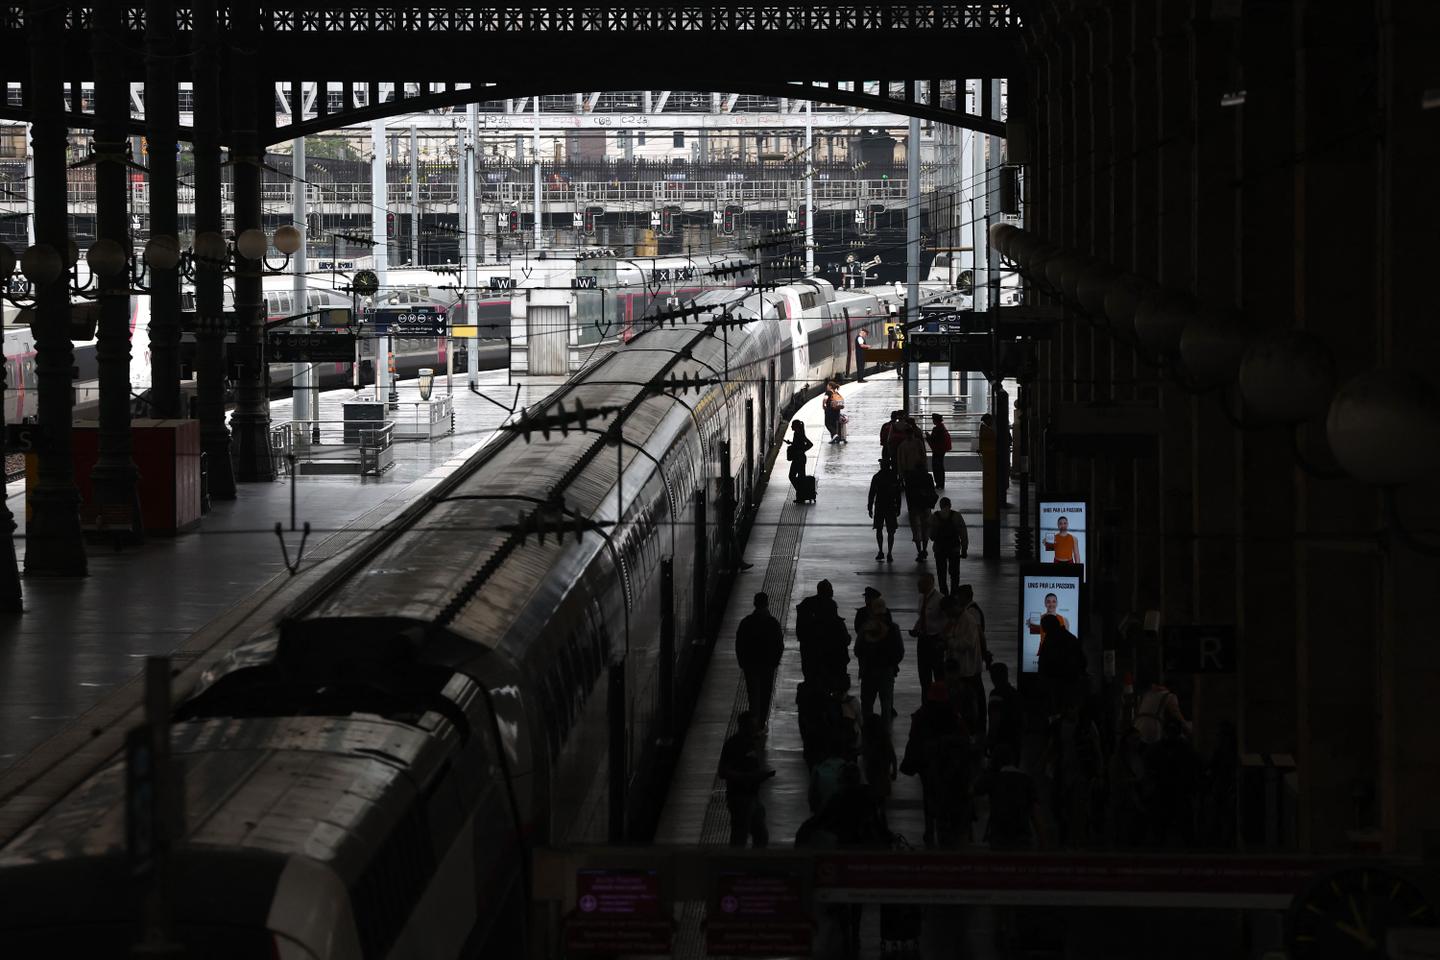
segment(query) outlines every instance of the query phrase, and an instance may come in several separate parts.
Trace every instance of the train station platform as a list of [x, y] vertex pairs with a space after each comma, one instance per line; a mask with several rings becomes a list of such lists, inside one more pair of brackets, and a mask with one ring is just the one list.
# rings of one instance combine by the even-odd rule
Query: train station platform
[[[75, 736], [113, 720], [120, 705], [138, 699], [145, 657], [169, 653], [179, 667], [218, 653], [250, 633], [266, 614], [265, 602], [290, 576], [285, 563], [295, 564], [304, 523], [311, 524], [299, 572], [322, 566], [368, 532], [381, 526], [480, 448], [514, 410], [543, 398], [563, 381], [557, 377], [514, 377], [513, 386], [502, 369], [479, 374], [481, 396], [467, 391], [463, 372], [453, 379], [454, 430], [432, 439], [396, 439], [392, 445], [393, 463], [376, 476], [298, 473], [270, 483], [243, 483], [234, 501], [215, 501], [197, 528], [177, 536], [151, 537], [141, 546], [119, 550], [95, 543], [88, 547], [89, 577], [78, 579], [24, 579], [25, 613], [0, 624], [0, 791], [59, 754]], [[23, 569], [25, 498], [23, 480], [7, 485], [8, 505], [19, 526], [15, 543]], [[357, 397], [349, 388], [322, 393], [320, 419], [340, 419], [342, 403]], [[400, 383], [401, 418], [419, 397], [417, 380]], [[272, 425], [291, 420], [289, 399], [271, 402]], [[284, 553], [274, 530], [277, 522], [284, 525]], [[435, 396], [445, 395], [444, 377], [435, 384]], [[292, 495], [297, 530], [290, 531]]]
[[[810, 776], [802, 748], [795, 694], [801, 678], [799, 646], [794, 634], [795, 607], [825, 578], [832, 583], [839, 612], [850, 628], [867, 586], [881, 592], [902, 633], [907, 653], [896, 678], [892, 740], [898, 756], [903, 756], [910, 715], [922, 704], [913, 640], [908, 633], [919, 613], [918, 575], [936, 570], [932, 559], [917, 561], [905, 513], [897, 530], [893, 562], [877, 561], [873, 531], [865, 509], [868, 490], [880, 456], [879, 428], [902, 403], [901, 382], [888, 372], [843, 387], [849, 421], [849, 443], [829, 445], [819, 398], [805, 405], [798, 414], [815, 444], [808, 470], [817, 477], [817, 502], [795, 505], [783, 458], [776, 462], [742, 559], [751, 566], [738, 573], [655, 837], [657, 845], [728, 844], [730, 825], [724, 782], [717, 775], [721, 747], [748, 706], [744, 682], [735, 657], [735, 633], [740, 620], [752, 611], [754, 593], [764, 590], [784, 630], [785, 648], [771, 701], [763, 763], [778, 772], [760, 789], [772, 848], [789, 848], [810, 811], [808, 799]], [[987, 636], [996, 661], [1008, 663], [1013, 679], [1017, 657], [1015, 601], [1018, 576], [1012, 527], [1018, 522], [1018, 509], [1003, 512], [1002, 555], [992, 562], [981, 558], [981, 473], [976, 469], [948, 472], [943, 491], [965, 518], [970, 538], [969, 558], [962, 561], [960, 583], [970, 583], [987, 620]], [[885, 806], [889, 828], [920, 848], [925, 825], [919, 778], [900, 775]], [[942, 413], [955, 439], [955, 452], [946, 460], [979, 466], [959, 438], [968, 428], [949, 397], [923, 395], [912, 397], [911, 412], [928, 427], [932, 413]], [[677, 932], [677, 955], [699, 955], [700, 918], [687, 916]], [[861, 937], [875, 949], [862, 955], [880, 955], [878, 919], [867, 919]], [[852, 693], [859, 697], [859, 677], [851, 660]]]
[[[754, 593], [764, 590], [770, 597], [770, 608], [785, 630], [785, 649], [771, 703], [766, 760], [778, 773], [762, 790], [773, 845], [788, 845], [810, 812], [806, 800], [810, 774], [802, 756], [795, 696], [801, 677], [799, 647], [794, 635], [795, 608], [825, 578], [831, 582], [840, 614], [850, 626], [869, 586], [881, 592], [906, 641], [906, 658], [896, 679], [894, 737], [897, 753], [902, 753], [910, 715], [921, 703], [912, 639], [908, 634], [919, 613], [918, 575], [936, 570], [932, 559], [917, 561], [904, 513], [897, 531], [893, 562], [875, 561], [875, 541], [865, 505], [870, 481], [879, 464], [879, 428], [901, 404], [901, 383], [888, 373], [843, 387], [850, 422], [848, 444], [828, 444], [819, 398], [810, 402], [798, 414], [815, 444], [809, 469], [818, 479], [817, 503], [796, 505], [780, 459], [765, 491], [743, 559], [752, 566], [738, 574], [657, 834], [658, 844], [726, 843], [730, 832], [722, 781], [715, 775], [721, 746], [734, 729], [735, 717], [748, 707], [743, 679], [735, 658], [735, 631], [741, 619], [752, 611]], [[960, 583], [970, 583], [987, 620], [987, 636], [996, 661], [1008, 663], [1013, 679], [1017, 650], [1009, 640], [1017, 630], [1015, 607], [1018, 574], [1011, 526], [1018, 522], [1017, 510], [1004, 511], [1001, 558], [992, 562], [981, 558], [981, 474], [976, 471], [949, 471], [943, 491], [967, 521], [971, 548], [961, 567]], [[902, 775], [887, 806], [891, 828], [919, 844], [924, 822], [918, 780]], [[957, 429], [950, 397], [912, 397], [912, 409], [929, 423], [931, 413], [942, 412], [952, 433]], [[852, 692], [858, 697], [860, 684], [851, 660]]]

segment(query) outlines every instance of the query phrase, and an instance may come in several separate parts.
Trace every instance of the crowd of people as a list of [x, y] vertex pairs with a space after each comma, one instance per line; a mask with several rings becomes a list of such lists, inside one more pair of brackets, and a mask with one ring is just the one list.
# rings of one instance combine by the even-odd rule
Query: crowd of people
[[[1192, 845], [1205, 833], [1206, 808], [1233, 806], [1234, 754], [1221, 747], [1208, 765], [1196, 755], [1177, 696], [1154, 677], [1142, 678], [1141, 691], [1115, 723], [1110, 704], [1092, 692], [1085, 652], [1063, 618], [1049, 611], [1037, 626], [1043, 636], [1036, 680], [1023, 695], [986, 643], [985, 618], [970, 585], [960, 583], [960, 560], [968, 555], [967, 527], [948, 497], [939, 497], [950, 438], [940, 415], [927, 435], [905, 411], [895, 410], [880, 432], [881, 458], [866, 498], [880, 560], [893, 561], [893, 539], [904, 507], [919, 562], [936, 561], [916, 577], [916, 619], [901, 625], [882, 592], [868, 586], [852, 616], [842, 616], [832, 585], [825, 579], [796, 607], [794, 625], [802, 677], [795, 696], [808, 777], [809, 816], [795, 838], [796, 845], [895, 845], [885, 807], [899, 776], [917, 777], [923, 798], [923, 845], [933, 849], [984, 843], [996, 848]], [[769, 843], [759, 788], [775, 772], [764, 765], [764, 745], [774, 680], [784, 649], [783, 629], [762, 592], [737, 632], [736, 647], [751, 706], [724, 747], [721, 765], [730, 805], [733, 845]], [[831, 443], [845, 443], [848, 419], [838, 385], [831, 384], [823, 404]], [[899, 724], [895, 691], [907, 660], [912, 663], [921, 706]], [[798, 462], [801, 476], [810, 444], [797, 420]]]

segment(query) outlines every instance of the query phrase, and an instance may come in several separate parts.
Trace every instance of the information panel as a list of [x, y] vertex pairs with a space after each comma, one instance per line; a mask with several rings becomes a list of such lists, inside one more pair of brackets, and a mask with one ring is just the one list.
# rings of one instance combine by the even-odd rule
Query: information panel
[[1044, 638], [1042, 619], [1047, 613], [1057, 616], [1064, 627], [1077, 637], [1081, 639], [1083, 566], [1067, 564], [1028, 564], [1022, 567], [1019, 618], [1019, 670], [1021, 674], [1037, 674], [1039, 653]]
[[1088, 561], [1086, 537], [1088, 504], [1081, 498], [1042, 494], [1038, 499], [1038, 528], [1040, 535], [1040, 562], [1047, 563], [1085, 565]]

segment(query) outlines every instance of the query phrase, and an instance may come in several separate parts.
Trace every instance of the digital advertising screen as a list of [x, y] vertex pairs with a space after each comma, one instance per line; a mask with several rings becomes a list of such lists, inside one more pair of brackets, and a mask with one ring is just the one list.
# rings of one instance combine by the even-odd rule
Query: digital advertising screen
[[1058, 616], [1062, 625], [1079, 639], [1081, 634], [1083, 568], [1069, 563], [1059, 564], [1030, 564], [1022, 568], [1019, 622], [1020, 651], [1018, 665], [1020, 674], [1038, 674], [1038, 658], [1043, 636], [1041, 618], [1048, 613]]
[[1042, 496], [1038, 500], [1038, 528], [1040, 535], [1040, 547], [1039, 558], [1042, 563], [1085, 565], [1088, 561], [1086, 538], [1087, 502], [1078, 498], [1053, 496]]

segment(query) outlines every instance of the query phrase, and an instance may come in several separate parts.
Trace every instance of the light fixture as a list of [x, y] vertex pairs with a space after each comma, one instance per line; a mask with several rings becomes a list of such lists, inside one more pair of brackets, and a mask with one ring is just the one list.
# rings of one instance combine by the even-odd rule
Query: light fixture
[[1326, 425], [1328, 441], [1337, 461], [1346, 472], [1363, 482], [1384, 486], [1396, 486], [1433, 478], [1440, 469], [1440, 393], [1417, 372], [1392, 368], [1378, 368], [1349, 380], [1336, 394], [1329, 408]]
[[92, 272], [98, 276], [109, 277], [121, 273], [127, 265], [128, 259], [125, 251], [118, 242], [109, 238], [100, 238], [93, 243], [86, 252], [86, 260]]
[[64, 268], [61, 258], [57, 251], [47, 244], [37, 244], [26, 249], [21, 258], [21, 269], [26, 278], [34, 284], [42, 286], [54, 283], [60, 276]]
[[1084, 310], [1095, 317], [1102, 317], [1106, 315], [1105, 301], [1109, 291], [1121, 274], [1113, 264], [1096, 259], [1091, 261], [1079, 277], [1074, 295]]
[[223, 267], [228, 260], [228, 246], [223, 236], [217, 232], [207, 231], [196, 235], [193, 248], [196, 259], [205, 266], [214, 267]]
[[1227, 383], [1236, 379], [1242, 358], [1252, 338], [1242, 319], [1231, 311], [1203, 304], [1182, 331], [1179, 342], [1179, 352], [1186, 371], [1202, 385], [1209, 386]]
[[1111, 322], [1118, 327], [1133, 332], [1137, 310], [1141, 302], [1154, 288], [1153, 283], [1133, 273], [1122, 272], [1114, 281], [1104, 295], [1104, 309]]
[[180, 256], [180, 250], [178, 241], [175, 237], [165, 236], [154, 236], [144, 246], [143, 256], [145, 263], [153, 269], [167, 270], [174, 269], [178, 264]]
[[1166, 355], [1174, 354], [1178, 349], [1184, 330], [1195, 317], [1197, 308], [1195, 302], [1188, 296], [1161, 289], [1157, 289], [1143, 298], [1137, 307], [1134, 316], [1135, 331], [1142, 344], [1155, 354]]
[[1058, 293], [1062, 289], [1061, 282], [1065, 271], [1071, 268], [1079, 258], [1079, 253], [1069, 249], [1065, 249], [1060, 253], [1046, 261], [1044, 269], [1044, 275], [1051, 288]]
[[240, 233], [235, 242], [236, 249], [242, 258], [254, 261], [260, 260], [264, 257], [268, 247], [268, 241], [263, 231], [256, 228], [248, 228]]
[[1077, 299], [1078, 285], [1083, 275], [1095, 268], [1099, 261], [1089, 255], [1078, 254], [1061, 267], [1060, 287], [1068, 298], [1073, 300]]
[[1324, 413], [1329, 406], [1335, 390], [1336, 378], [1333, 357], [1323, 341], [1308, 333], [1292, 332], [1283, 336], [1264, 339], [1252, 344], [1244, 353], [1239, 370], [1239, 382], [1247, 413], [1267, 422], [1298, 423]]
[[303, 236], [300, 229], [293, 225], [285, 225], [278, 228], [274, 235], [274, 245], [276, 250], [288, 257], [299, 251], [303, 241]]

